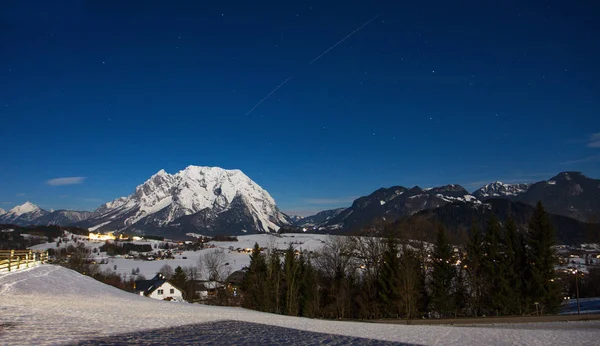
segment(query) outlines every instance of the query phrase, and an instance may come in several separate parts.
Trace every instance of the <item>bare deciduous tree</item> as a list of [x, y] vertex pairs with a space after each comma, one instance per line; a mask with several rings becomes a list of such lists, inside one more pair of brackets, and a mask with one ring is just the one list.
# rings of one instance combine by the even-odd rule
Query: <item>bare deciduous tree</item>
[[328, 236], [322, 248], [318, 252], [315, 257], [315, 263], [319, 269], [332, 278], [343, 277], [358, 267], [356, 259], [353, 255], [354, 249], [355, 251], [356, 242], [349, 237], [339, 236]]
[[161, 267], [158, 273], [163, 275], [167, 280], [171, 278], [173, 276], [174, 272], [173, 268], [170, 265], [166, 264]]
[[336, 236], [329, 236], [325, 241], [323, 246], [315, 257], [315, 262], [317, 266], [323, 274], [331, 279], [331, 287], [328, 292], [329, 297], [333, 300], [333, 306], [335, 317], [340, 318], [345, 318], [350, 305], [351, 296], [350, 287], [350, 277], [355, 273], [358, 268], [358, 262], [354, 254], [356, 241], [348, 237]]
[[209, 280], [221, 282], [221, 281], [225, 280], [230, 273], [231, 269], [229, 265], [227, 256], [223, 248], [218, 248], [214, 248], [216, 249], [210, 250], [200, 257], [199, 262], [201, 262], [201, 267], [205, 275]]
[[381, 260], [385, 249], [385, 245], [381, 238], [375, 237], [360, 237], [356, 239], [356, 254], [360, 271], [360, 279], [362, 283], [362, 289], [360, 302], [363, 315], [372, 318], [379, 318], [380, 314], [379, 297], [378, 293], [379, 287], [379, 280], [381, 273]]

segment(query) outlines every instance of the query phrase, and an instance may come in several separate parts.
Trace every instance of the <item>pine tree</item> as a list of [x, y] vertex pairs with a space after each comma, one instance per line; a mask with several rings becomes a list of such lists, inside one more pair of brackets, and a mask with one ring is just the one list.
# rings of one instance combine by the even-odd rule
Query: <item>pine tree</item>
[[496, 214], [492, 214], [488, 222], [484, 239], [484, 248], [485, 254], [483, 266], [484, 271], [485, 285], [486, 308], [491, 313], [497, 315], [504, 312], [507, 302], [508, 283], [506, 279], [505, 260], [503, 254], [503, 250], [501, 242], [501, 236], [500, 225], [495, 215]]
[[250, 263], [242, 285], [243, 296], [242, 305], [246, 308], [263, 311], [267, 311], [268, 305], [267, 296], [268, 294], [266, 285], [267, 273], [267, 265], [265, 257], [257, 243], [256, 242], [250, 256]]
[[184, 292], [185, 292], [186, 284], [187, 280], [187, 276], [183, 269], [182, 270], [181, 266], [177, 266], [175, 270], [173, 275], [170, 280], [174, 286], [175, 286]]
[[512, 314], [521, 314], [522, 310], [522, 301], [521, 297], [522, 283], [521, 259], [522, 255], [516, 223], [512, 217], [509, 217], [506, 222], [505, 228], [502, 239], [504, 246], [505, 268], [505, 275], [508, 286], [506, 301], [506, 312]]
[[299, 261], [301, 275], [300, 284], [299, 303], [300, 315], [313, 318], [319, 316], [320, 304], [320, 294], [319, 277], [309, 258], [306, 259], [302, 256]]
[[519, 294], [520, 292], [520, 299], [519, 314], [527, 313], [532, 310], [533, 301], [531, 297], [530, 290], [531, 267], [529, 263], [527, 240], [526, 234], [521, 232], [517, 233], [518, 251], [516, 252], [517, 272], [519, 276], [521, 284]]
[[421, 299], [421, 263], [415, 251], [403, 244], [402, 249], [402, 255], [400, 259], [400, 290], [402, 314], [406, 319], [414, 318], [419, 313], [419, 302]]
[[453, 284], [456, 273], [454, 268], [452, 254], [452, 247], [448, 242], [444, 226], [440, 224], [438, 227], [436, 241], [432, 256], [433, 264], [432, 279], [431, 283], [432, 287], [431, 303], [433, 310], [437, 312], [442, 317], [450, 316], [454, 310], [455, 304], [453, 294]]
[[281, 299], [282, 295], [281, 287], [282, 277], [281, 262], [278, 254], [276, 249], [271, 249], [268, 257], [267, 280], [266, 284], [267, 286], [266, 300], [268, 301], [268, 307], [267, 311], [275, 313], [282, 313]]
[[529, 222], [529, 226], [527, 242], [528, 248], [528, 259], [531, 275], [531, 279], [529, 289], [530, 296], [534, 301], [541, 304], [543, 312], [552, 313], [557, 312], [560, 307], [560, 292], [554, 267], [558, 263], [554, 247], [555, 241], [554, 231], [544, 207], [539, 201]]
[[466, 276], [466, 272], [461, 264], [455, 268], [456, 272], [455, 287], [453, 294], [453, 298], [455, 302], [456, 316], [463, 316], [465, 311], [468, 307], [469, 303], [469, 297], [467, 289]]
[[297, 316], [299, 311], [298, 301], [299, 299], [300, 279], [300, 261], [296, 259], [295, 251], [291, 243], [285, 253], [284, 262], [284, 271], [283, 276], [284, 280], [283, 289], [284, 295], [283, 299], [284, 303], [284, 313], [293, 316]]
[[399, 313], [401, 277], [400, 268], [398, 257], [398, 245], [396, 239], [390, 236], [387, 240], [385, 250], [382, 257], [383, 262], [379, 279], [379, 288], [378, 293], [382, 312], [385, 317], [393, 318], [397, 318]]
[[466, 245], [466, 255], [465, 262], [470, 291], [472, 309], [476, 316], [482, 315], [482, 303], [484, 290], [483, 273], [483, 264], [484, 260], [483, 243], [482, 235], [477, 220], [473, 219], [468, 241]]

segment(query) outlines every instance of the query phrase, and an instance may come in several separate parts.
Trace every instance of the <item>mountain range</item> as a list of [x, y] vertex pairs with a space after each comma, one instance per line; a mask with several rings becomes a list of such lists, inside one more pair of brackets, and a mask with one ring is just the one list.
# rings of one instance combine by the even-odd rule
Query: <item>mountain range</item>
[[505, 184], [498, 181], [485, 185], [471, 193], [461, 186], [454, 184], [431, 188], [394, 186], [389, 188], [381, 188], [368, 195], [356, 199], [349, 207], [323, 211], [308, 217], [287, 216], [278, 209], [272, 196], [239, 170], [227, 170], [216, 167], [190, 166], [174, 175], [161, 170], [137, 187], [131, 195], [118, 198], [102, 205], [92, 212], [62, 210], [46, 211], [29, 202], [6, 211], [0, 210], [0, 223], [10, 223], [20, 225], [73, 225], [99, 231], [111, 231], [180, 237], [187, 233], [213, 234], [238, 234], [268, 232], [275, 232], [281, 227], [295, 227], [330, 233], [346, 233], [370, 228], [376, 225], [393, 223], [406, 218], [417, 217], [442, 220], [444, 224], [463, 227], [475, 215], [481, 219], [496, 205], [507, 203], [505, 210], [522, 211], [523, 216], [531, 211], [522, 205], [531, 207], [538, 201], [542, 201], [549, 213], [568, 218], [580, 223], [597, 222], [600, 211], [600, 180], [589, 178], [578, 172], [563, 172], [548, 180], [530, 184]]

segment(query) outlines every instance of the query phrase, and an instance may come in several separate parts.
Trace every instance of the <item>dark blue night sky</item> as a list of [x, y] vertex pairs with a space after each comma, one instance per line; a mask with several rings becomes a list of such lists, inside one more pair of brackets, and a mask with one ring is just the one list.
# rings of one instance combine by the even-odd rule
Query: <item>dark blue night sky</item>
[[[283, 211], [300, 214], [350, 204], [352, 199], [388, 185], [431, 186], [457, 182], [472, 190], [490, 181], [525, 182], [547, 179], [560, 171], [577, 170], [596, 178], [600, 177], [600, 7], [596, 1], [163, 1], [54, 1], [0, 0], [0, 114], [2, 121], [0, 160], [0, 207], [6, 209], [27, 200], [46, 208], [95, 209], [99, 204], [130, 193], [139, 184], [162, 168], [172, 174], [190, 165], [215, 166], [240, 169], [272, 194]], [[63, 177], [86, 177], [79, 184], [51, 186], [46, 181]]]

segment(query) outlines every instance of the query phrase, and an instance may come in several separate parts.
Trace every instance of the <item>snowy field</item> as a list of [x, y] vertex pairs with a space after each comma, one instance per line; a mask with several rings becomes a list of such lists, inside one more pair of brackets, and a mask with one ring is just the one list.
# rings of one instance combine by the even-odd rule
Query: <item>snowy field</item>
[[278, 343], [303, 345], [310, 344], [377, 344], [381, 341], [410, 344], [430, 345], [596, 345], [600, 335], [600, 322], [539, 323], [528, 325], [485, 326], [476, 328], [444, 326], [412, 326], [320, 320], [270, 314], [230, 307], [219, 307], [152, 300], [119, 290], [62, 267], [50, 265], [36, 267], [0, 276], [0, 345], [50, 345], [79, 343], [84, 344], [121, 344], [129, 342], [140, 344], [264, 344]]
[[[249, 254], [229, 250], [230, 246], [235, 249], [240, 248], [244, 249], [253, 247], [256, 242], [262, 247], [267, 248], [271, 246], [285, 251], [291, 242], [295, 249], [311, 251], [319, 250], [328, 236], [315, 234], [284, 234], [280, 236], [275, 236], [267, 234], [256, 234], [254, 235], [238, 236], [238, 241], [228, 242], [212, 242], [208, 243], [225, 250], [229, 271], [233, 272], [249, 265], [250, 261]], [[184, 267], [197, 266], [199, 257], [213, 249], [205, 249], [196, 251], [185, 251], [181, 254], [174, 254], [175, 259], [149, 261], [129, 259], [114, 257], [109, 257], [104, 253], [90, 255], [99, 263], [104, 258], [108, 263], [100, 265], [101, 269], [110, 269], [121, 275], [131, 275], [133, 269], [140, 268], [140, 274], [150, 280], [166, 263], [174, 269], [178, 266]], [[98, 248], [105, 242], [84, 241], [87, 237], [79, 236], [79, 240], [83, 242], [88, 249]], [[35, 245], [30, 249], [39, 250], [46, 250], [50, 248], [56, 248], [56, 242]], [[148, 244], [154, 246], [162, 241], [135, 241], [134, 244]], [[60, 247], [65, 247], [74, 243], [61, 243]], [[116, 264], [117, 269], [113, 270]]]

